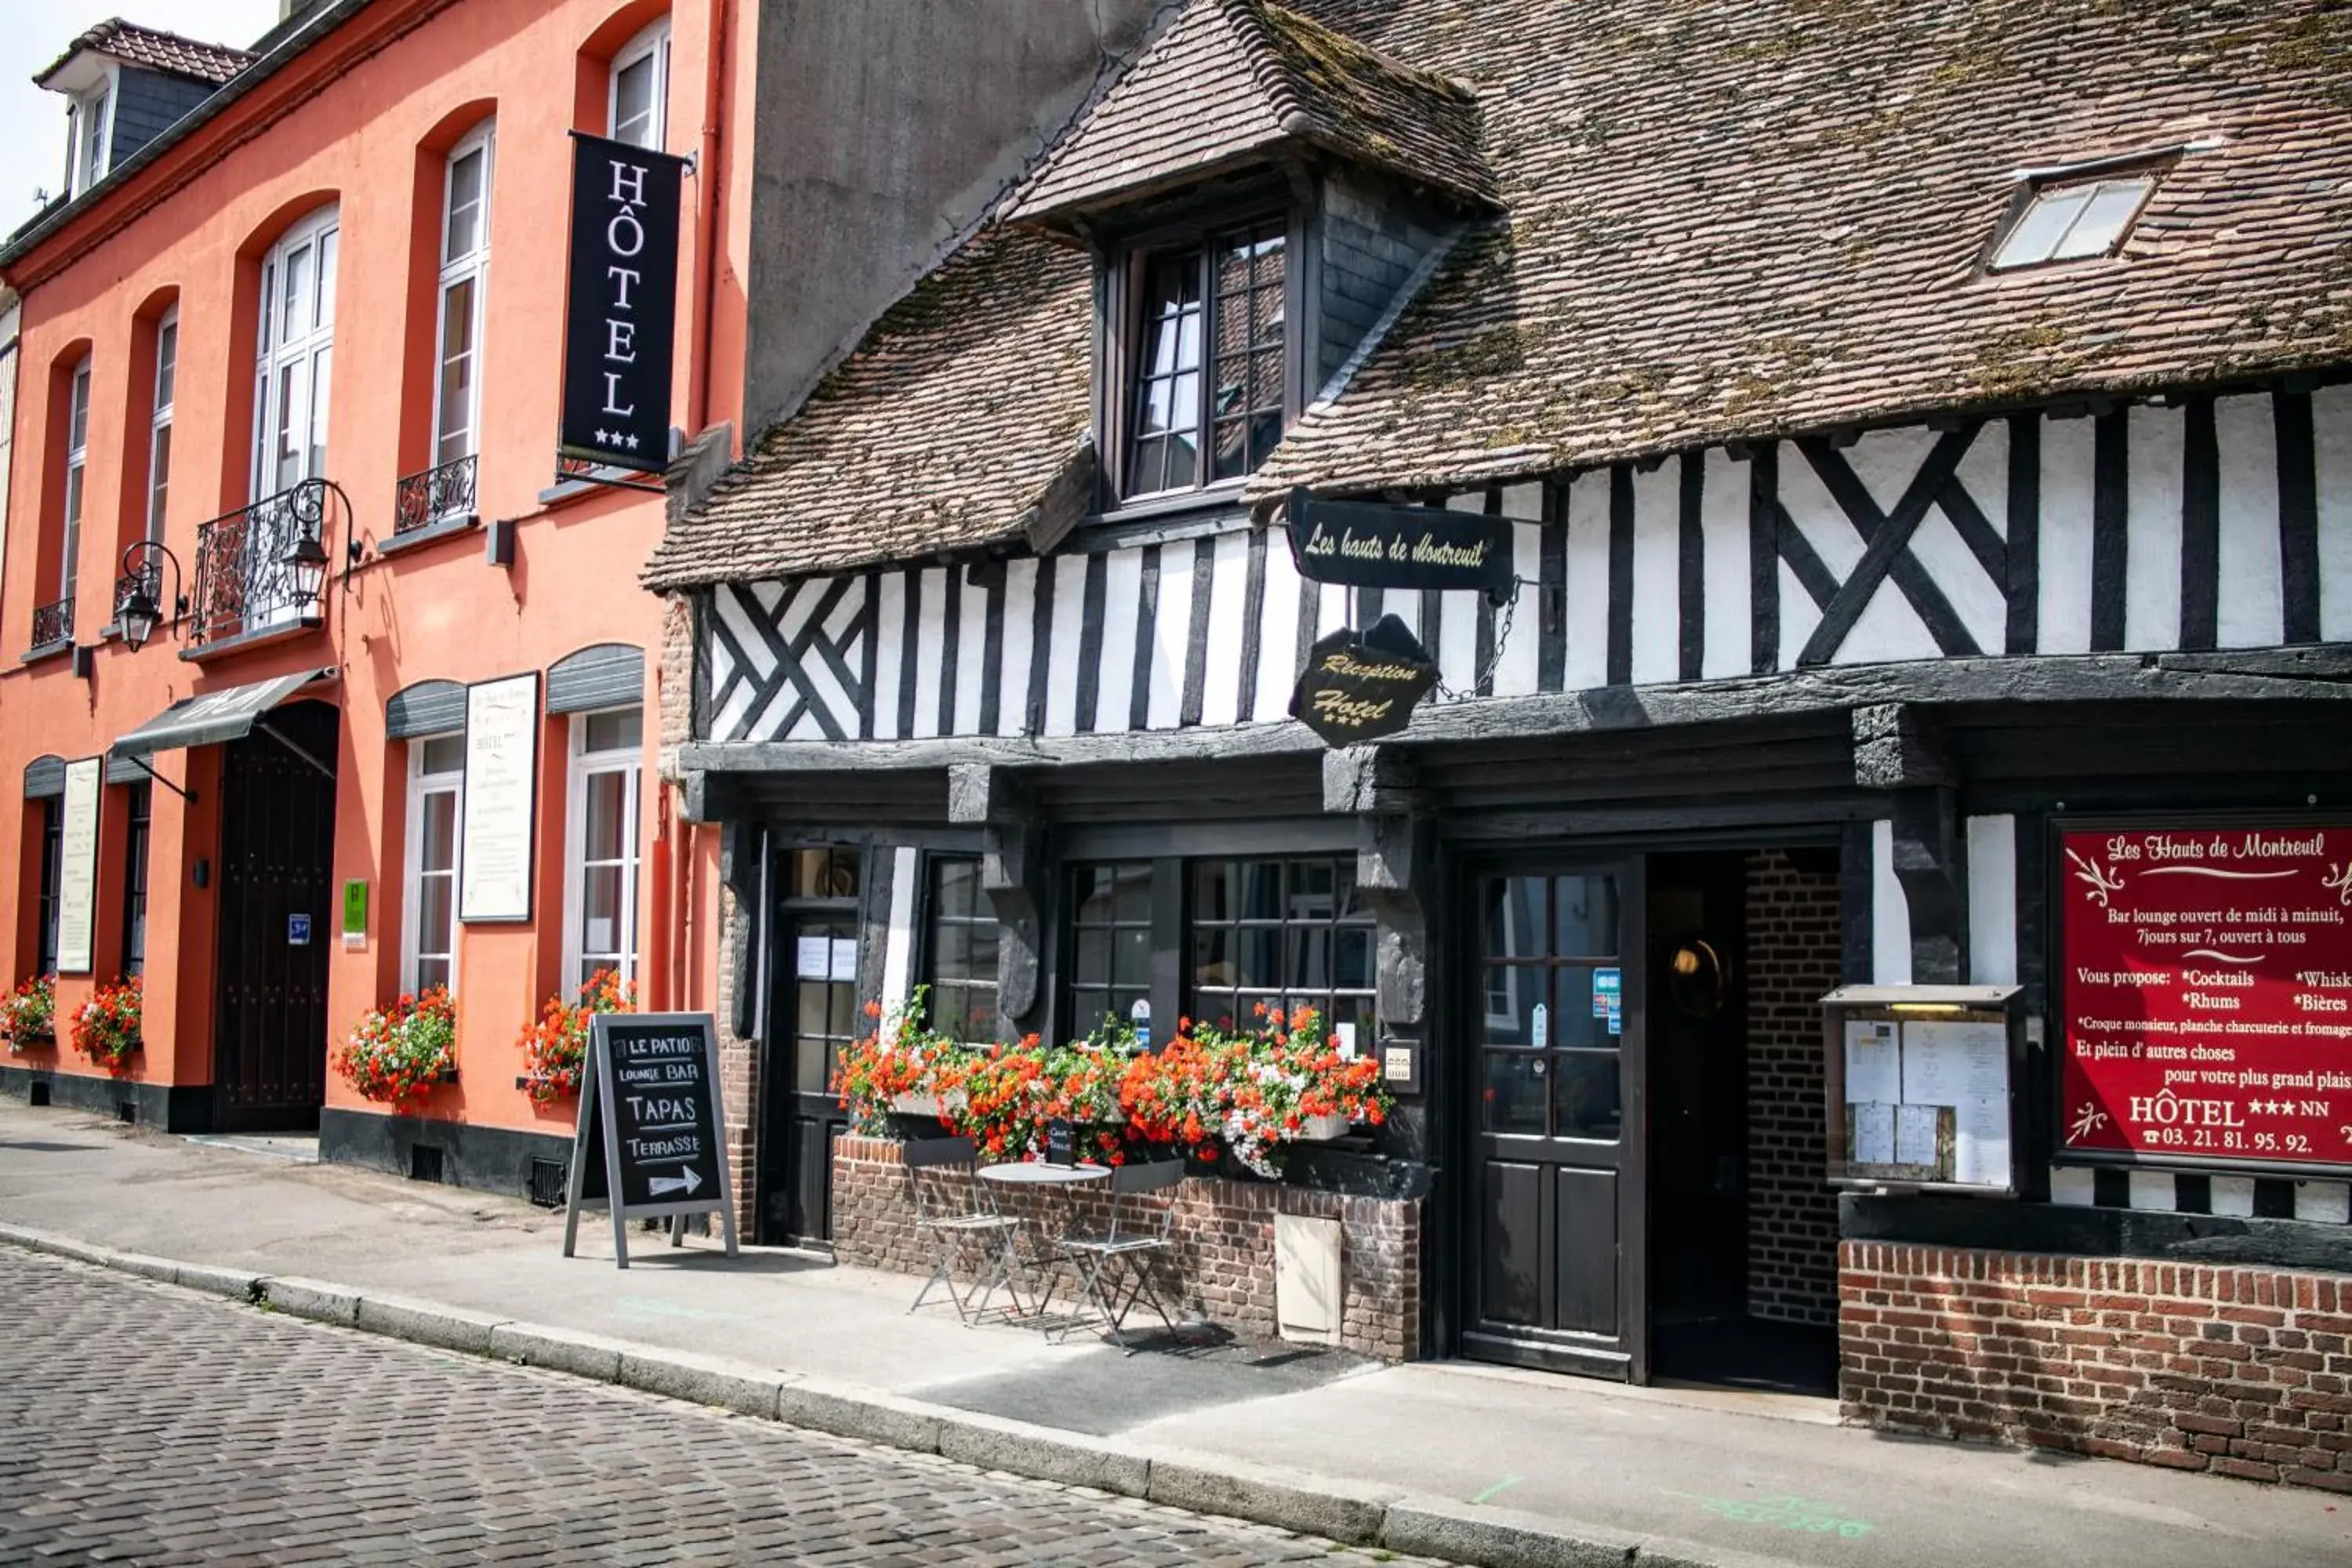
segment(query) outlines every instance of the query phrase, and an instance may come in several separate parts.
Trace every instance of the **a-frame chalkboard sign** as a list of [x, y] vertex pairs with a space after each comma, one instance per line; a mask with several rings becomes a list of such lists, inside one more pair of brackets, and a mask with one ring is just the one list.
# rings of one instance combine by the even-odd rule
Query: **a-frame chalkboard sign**
[[627, 1225], [634, 1218], [670, 1217], [673, 1247], [682, 1239], [682, 1216], [714, 1212], [720, 1216], [727, 1255], [737, 1256], [738, 1241], [724, 1149], [724, 1125], [714, 1016], [708, 1014], [599, 1014], [593, 1016], [569, 1180], [563, 1256], [574, 1255], [579, 1215], [585, 1209], [604, 1208], [612, 1215], [617, 1265], [628, 1268]]

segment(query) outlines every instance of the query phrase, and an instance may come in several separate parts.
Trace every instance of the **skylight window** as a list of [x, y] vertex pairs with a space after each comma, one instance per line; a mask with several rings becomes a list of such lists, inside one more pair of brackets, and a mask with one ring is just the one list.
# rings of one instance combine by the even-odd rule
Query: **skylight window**
[[2151, 173], [2038, 187], [1997, 248], [1990, 266], [2001, 269], [2112, 254], [2119, 245], [2154, 187], [2157, 175]]

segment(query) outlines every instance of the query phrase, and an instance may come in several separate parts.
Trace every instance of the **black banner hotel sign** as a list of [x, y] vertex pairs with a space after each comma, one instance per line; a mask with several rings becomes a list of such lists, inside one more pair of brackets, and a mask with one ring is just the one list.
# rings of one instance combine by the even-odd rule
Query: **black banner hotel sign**
[[638, 471], [658, 472], [667, 467], [683, 158], [575, 132], [560, 451], [563, 457]]
[[1506, 519], [1435, 509], [1324, 500], [1294, 489], [1286, 500], [1286, 520], [1293, 555], [1302, 575], [1313, 581], [1360, 587], [1483, 591], [1507, 595], [1515, 582], [1510, 525]]

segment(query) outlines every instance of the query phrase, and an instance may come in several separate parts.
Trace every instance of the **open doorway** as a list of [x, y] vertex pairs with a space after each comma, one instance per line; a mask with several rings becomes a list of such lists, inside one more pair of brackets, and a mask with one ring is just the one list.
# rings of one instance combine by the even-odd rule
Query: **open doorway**
[[1835, 1199], [1827, 1184], [1818, 998], [1839, 984], [1841, 939], [1837, 854], [1832, 848], [1664, 854], [1650, 858], [1646, 943], [1650, 1110], [1650, 1312], [1653, 1374], [1657, 1378], [1824, 1394], [1836, 1385]]

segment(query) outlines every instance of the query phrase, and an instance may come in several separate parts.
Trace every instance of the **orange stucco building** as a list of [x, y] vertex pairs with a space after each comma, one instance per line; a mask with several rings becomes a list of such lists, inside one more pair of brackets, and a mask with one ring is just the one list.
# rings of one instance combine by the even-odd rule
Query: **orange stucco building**
[[[661, 476], [557, 472], [572, 131], [685, 154], [670, 401], [673, 438], [740, 426], [748, 165], [730, 146], [749, 118], [753, 6], [702, 0], [319, 0], [242, 51], [111, 22], [83, 37], [39, 79], [68, 99], [76, 132], [68, 195], [0, 247], [0, 277], [24, 296], [5, 566], [0, 572], [0, 912], [11, 984], [55, 973], [55, 1044], [19, 1039], [0, 1064], [15, 1092], [188, 1131], [319, 1127], [330, 1155], [402, 1165], [423, 1126], [448, 1179], [508, 1187], [570, 1131], [572, 1101], [529, 1094], [519, 1036], [548, 999], [609, 967], [656, 1008], [709, 1006], [716, 847], [678, 817], [656, 772], [662, 606], [635, 579], [662, 527]], [[534, 672], [529, 827], [499, 852], [520, 857], [523, 909], [460, 920], [467, 685]], [[330, 1061], [356, 1019], [402, 992], [447, 981], [457, 998], [458, 1073], [397, 1118], [361, 1098]], [[99, 986], [143, 974], [142, 1046], [113, 1072], [73, 1050], [69, 1019]], [[162, 613], [142, 647], [120, 613], [136, 584]]]

